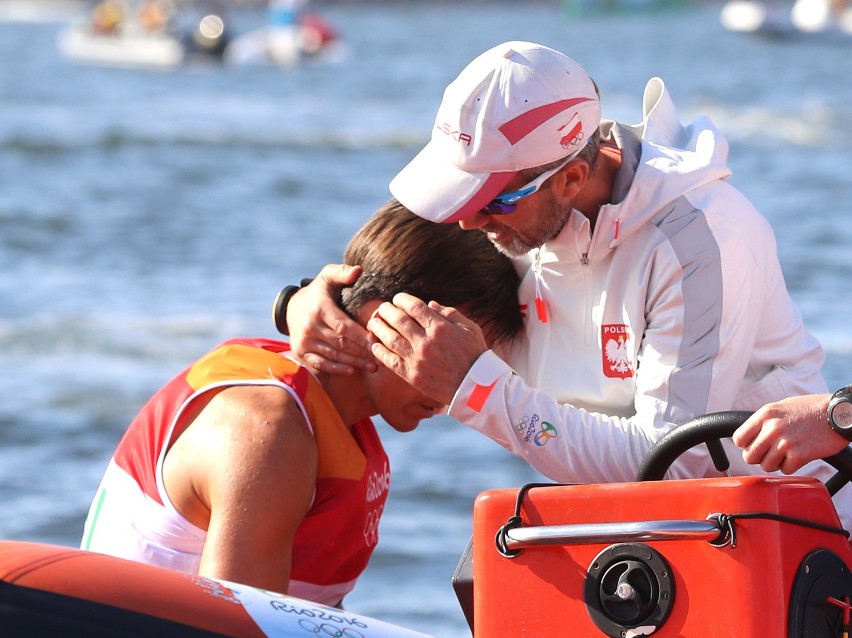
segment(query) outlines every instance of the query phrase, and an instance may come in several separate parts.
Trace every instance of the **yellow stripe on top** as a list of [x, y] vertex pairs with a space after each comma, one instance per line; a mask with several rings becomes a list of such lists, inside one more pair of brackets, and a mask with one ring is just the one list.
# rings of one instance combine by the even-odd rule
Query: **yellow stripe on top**
[[185, 378], [190, 387], [196, 392], [215, 384], [246, 384], [255, 381], [278, 381], [291, 387], [301, 399], [308, 416], [318, 448], [318, 478], [338, 478], [360, 480], [365, 470], [367, 460], [348, 427], [343, 422], [335, 406], [321, 385], [308, 370], [279, 353], [258, 347], [239, 344], [226, 344], [214, 350], [199, 360], [188, 371]]

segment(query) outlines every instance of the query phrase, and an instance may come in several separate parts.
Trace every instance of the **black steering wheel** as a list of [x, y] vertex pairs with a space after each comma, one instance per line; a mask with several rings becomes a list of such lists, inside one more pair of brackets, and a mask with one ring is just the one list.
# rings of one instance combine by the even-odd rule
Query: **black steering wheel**
[[[673, 462], [685, 452], [695, 446], [703, 443], [708, 444], [717, 469], [727, 469], [727, 461], [719, 440], [733, 436], [734, 431], [753, 413], [746, 411], [728, 411], [712, 413], [698, 417], [666, 433], [647, 453], [637, 473], [636, 481], [651, 481], [662, 480]], [[832, 496], [852, 479], [852, 447], [847, 447], [839, 453], [823, 460], [839, 471], [826, 482], [826, 487]]]

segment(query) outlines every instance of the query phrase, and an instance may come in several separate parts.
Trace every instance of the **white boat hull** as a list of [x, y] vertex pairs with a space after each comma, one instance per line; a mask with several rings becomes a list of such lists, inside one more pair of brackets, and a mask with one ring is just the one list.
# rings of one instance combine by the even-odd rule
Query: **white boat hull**
[[60, 51], [70, 59], [78, 62], [108, 66], [145, 68], [166, 70], [175, 68], [183, 62], [185, 53], [184, 48], [178, 39], [169, 35], [126, 34], [114, 35], [99, 35], [82, 26], [72, 26], [60, 34], [59, 41]]
[[838, 39], [852, 38], [852, 9], [848, 9], [836, 14], [829, 11], [828, 4], [823, 0], [798, 0], [792, 7], [767, 4], [758, 0], [729, 0], [723, 7], [720, 14], [720, 21], [725, 28], [731, 31], [773, 37], [798, 37]]

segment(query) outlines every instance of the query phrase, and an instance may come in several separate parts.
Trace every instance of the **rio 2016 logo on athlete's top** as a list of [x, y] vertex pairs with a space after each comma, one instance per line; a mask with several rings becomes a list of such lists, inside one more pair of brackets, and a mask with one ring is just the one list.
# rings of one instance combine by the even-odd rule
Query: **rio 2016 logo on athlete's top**
[[367, 500], [368, 503], [385, 496], [388, 491], [391, 477], [389, 467], [386, 461], [381, 474], [374, 472], [368, 477]]
[[382, 514], [384, 506], [383, 502], [379, 507], [372, 510], [368, 513], [363, 533], [367, 547], [375, 546], [378, 542], [379, 538], [379, 524]]

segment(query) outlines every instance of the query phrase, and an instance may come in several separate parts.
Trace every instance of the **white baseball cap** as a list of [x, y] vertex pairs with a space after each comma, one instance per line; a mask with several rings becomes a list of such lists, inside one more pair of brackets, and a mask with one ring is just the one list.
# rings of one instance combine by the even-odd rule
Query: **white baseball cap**
[[431, 140], [421, 151], [390, 183], [390, 192], [404, 206], [423, 218], [437, 222], [456, 222], [479, 211], [504, 189], [519, 171], [571, 157], [580, 152], [600, 124], [600, 102], [594, 83], [579, 64], [558, 51], [531, 42], [513, 41], [498, 45], [475, 58], [446, 89], [437, 114]]

